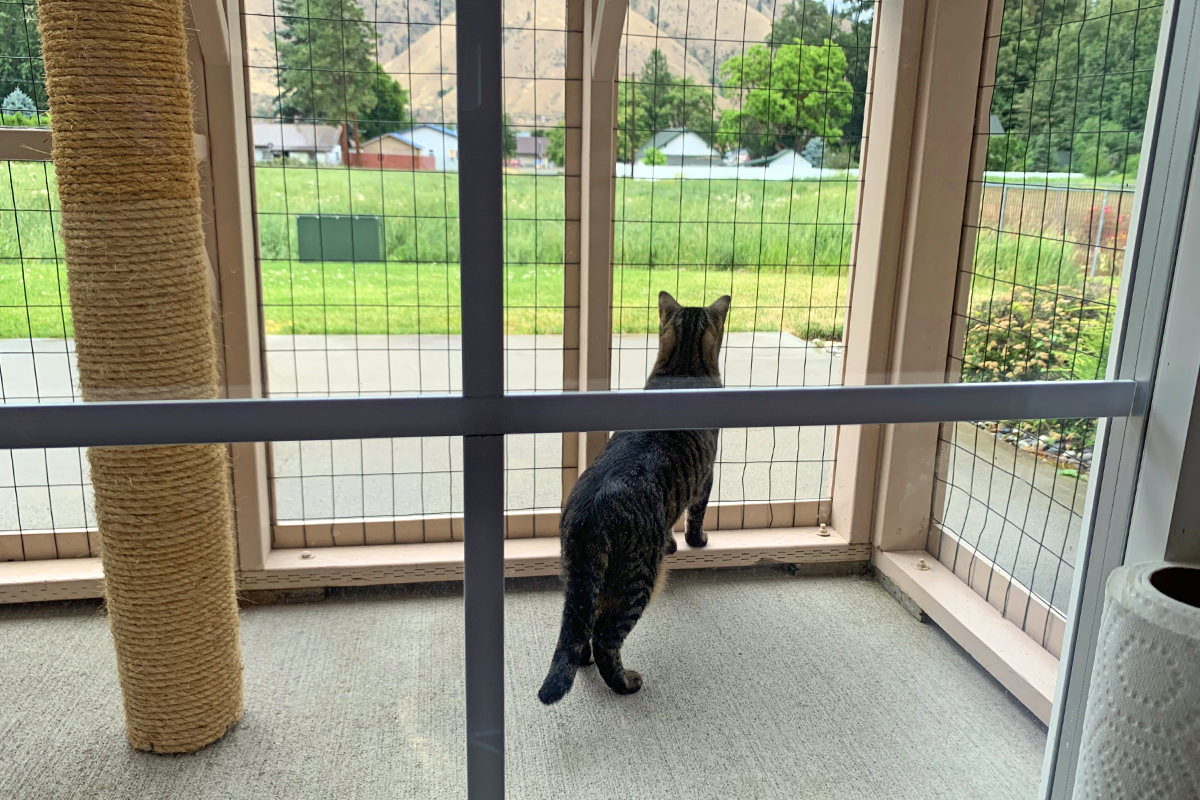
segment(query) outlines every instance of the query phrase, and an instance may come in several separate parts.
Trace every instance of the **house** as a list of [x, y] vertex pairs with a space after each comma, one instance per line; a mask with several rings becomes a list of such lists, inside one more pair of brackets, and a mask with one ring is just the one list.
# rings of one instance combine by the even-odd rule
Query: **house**
[[648, 149], [653, 148], [663, 153], [669, 166], [700, 166], [721, 163], [721, 155], [714, 149], [696, 132], [682, 128], [670, 128], [656, 133], [638, 149], [634, 157], [635, 164], [642, 162]]
[[405, 140], [420, 148], [424, 155], [434, 157], [434, 171], [458, 172], [458, 137], [455, 131], [442, 126], [431, 124], [421, 124], [401, 132]]
[[256, 162], [270, 161], [276, 158], [288, 158], [307, 163], [338, 164], [342, 163], [341, 138], [341, 127], [311, 123], [257, 122], [252, 125], [254, 156]]
[[548, 145], [548, 137], [525, 134], [519, 134], [515, 137], [516, 145], [516, 158], [520, 166], [539, 166], [546, 163], [546, 153]]
[[785, 148], [771, 155], [743, 162], [745, 166], [758, 166], [763, 167], [767, 178], [786, 179], [820, 177], [821, 171], [793, 149]]
[[749, 151], [744, 148], [732, 149], [726, 152], [723, 159], [726, 164], [735, 165], [742, 164], [750, 159]]
[[361, 143], [358, 150], [349, 154], [350, 166], [382, 169], [412, 171], [435, 171], [435, 157], [431, 154], [427, 154], [405, 134], [395, 133], [386, 133]]

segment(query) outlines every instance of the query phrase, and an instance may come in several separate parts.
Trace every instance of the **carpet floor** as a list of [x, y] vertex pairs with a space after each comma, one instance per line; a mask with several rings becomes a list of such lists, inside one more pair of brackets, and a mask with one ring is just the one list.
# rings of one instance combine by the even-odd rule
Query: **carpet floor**
[[[561, 599], [552, 580], [510, 584], [506, 606], [507, 796], [521, 800], [803, 798], [1026, 798], [1036, 794], [1046, 730], [934, 625], [917, 622], [867, 576], [799, 577], [776, 570], [678, 572], [629, 638], [623, 661], [645, 677], [641, 693], [621, 698], [608, 691], [593, 668], [582, 671], [571, 694], [552, 708], [535, 699], [556, 639]], [[323, 601], [251, 607], [241, 613], [246, 692], [246, 717], [225, 739], [195, 755], [163, 757], [135, 753], [124, 742], [119, 691], [107, 624], [99, 604], [78, 602], [0, 608], [0, 798], [18, 800], [219, 798], [223, 800], [382, 798], [460, 798], [465, 794], [462, 608], [459, 586], [334, 590]]]

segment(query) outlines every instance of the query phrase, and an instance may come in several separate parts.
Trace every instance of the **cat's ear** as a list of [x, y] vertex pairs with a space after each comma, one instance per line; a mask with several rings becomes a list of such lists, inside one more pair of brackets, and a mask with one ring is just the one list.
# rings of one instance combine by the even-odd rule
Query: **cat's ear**
[[716, 300], [709, 306], [709, 310], [716, 314], [721, 324], [724, 325], [731, 303], [731, 297], [727, 295]]
[[659, 295], [659, 301], [660, 321], [664, 321], [668, 316], [681, 308], [680, 304], [666, 291], [661, 291]]

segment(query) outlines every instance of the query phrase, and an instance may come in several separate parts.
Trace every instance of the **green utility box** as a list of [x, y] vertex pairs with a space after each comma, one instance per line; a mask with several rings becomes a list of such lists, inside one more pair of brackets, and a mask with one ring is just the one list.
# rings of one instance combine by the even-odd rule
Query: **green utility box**
[[299, 214], [297, 218], [298, 250], [299, 260], [310, 261], [384, 262], [384, 235], [382, 217], [375, 215]]

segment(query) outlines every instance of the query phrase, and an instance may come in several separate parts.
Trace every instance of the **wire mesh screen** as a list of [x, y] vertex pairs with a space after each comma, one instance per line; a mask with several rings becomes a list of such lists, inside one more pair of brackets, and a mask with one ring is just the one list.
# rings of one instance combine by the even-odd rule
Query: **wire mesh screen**
[[[461, 391], [459, 282], [458, 139], [456, 130], [455, 15], [454, 3], [321, 0], [252, 0], [244, 11], [251, 107], [268, 386], [271, 396], [442, 394]], [[563, 3], [510, 3], [505, 9], [505, 268], [507, 382], [509, 390], [559, 389], [562, 379], [562, 270], [563, 186], [547, 155], [549, 129], [562, 115], [565, 28]], [[443, 437], [384, 441], [280, 443], [273, 446], [274, 505], [279, 545], [405, 542], [449, 539], [457, 530], [449, 518], [461, 513], [461, 439]], [[561, 437], [508, 437], [508, 509], [512, 511], [557, 508], [561, 497]]]
[[[988, 128], [975, 132], [987, 149], [977, 217], [966, 226], [964, 241], [971, 243], [961, 261], [953, 370], [964, 381], [1102, 379], [1110, 346], [1163, 4], [1144, 0], [1082, 1], [1006, 0], [1000, 30], [992, 33], [997, 60], [994, 83], [980, 88], [992, 100]], [[1068, 601], [1096, 430], [1096, 420], [1001, 421], [944, 426], [940, 444], [939, 494], [933, 508], [943, 554], [957, 569], [963, 560], [990, 565], [986, 570], [967, 570], [977, 591], [1005, 606], [1030, 589], [1037, 601], [1022, 607], [1019, 622], [1045, 645], [1062, 634], [1052, 613], [1029, 617], [1032, 608], [1048, 606], [1061, 615]]]
[[[58, 215], [53, 166], [47, 162], [0, 162], [0, 395], [0, 403], [58, 403], [79, 401], [65, 266], [58, 237]], [[81, 448], [0, 451], [0, 560], [31, 560], [94, 555], [95, 535], [89, 540], [88, 530], [95, 527], [87, 461]]]
[[[730, 387], [829, 385], [841, 383], [843, 322], [847, 311], [860, 177], [858, 169], [872, 45], [873, 2], [748, 2], [725, 0], [702, 4], [635, 0], [630, 4], [619, 63], [612, 381], [619, 389], [641, 387], [653, 362], [656, 346], [658, 292], [665, 289], [686, 305], [707, 304], [724, 294], [733, 296], [722, 357], [723, 382]], [[829, 497], [835, 429], [822, 427], [723, 430], [712, 499], [722, 503], [791, 502]]]
[[[563, 162], [566, 79], [566, 0], [505, 0], [503, 7], [503, 154], [505, 159], [504, 212], [505, 379], [507, 391], [559, 391], [563, 389], [564, 273], [564, 240], [565, 208]], [[508, 535], [557, 534], [557, 525], [541, 521], [547, 512], [558, 511], [562, 500], [563, 436], [556, 434], [506, 436], [506, 509], [511, 513], [542, 514], [536, 526], [510, 524]]]
[[41, 47], [37, 26], [37, 6], [35, 0], [0, 0], [0, 113], [3, 127], [49, 127], [49, 118]]
[[[66, 274], [58, 232], [58, 206], [53, 165], [47, 161], [0, 161], [0, 403], [57, 403], [78, 401], [75, 362]], [[94, 556], [97, 539], [87, 531], [95, 527], [87, 462], [81, 449], [0, 450], [0, 561]], [[0, 125], [10, 130], [49, 126], [35, 2], [0, 2]]]

